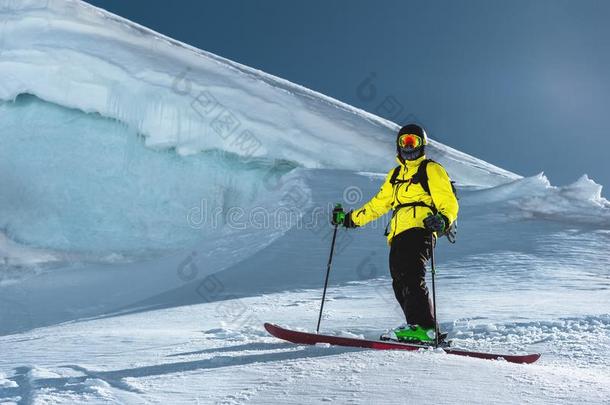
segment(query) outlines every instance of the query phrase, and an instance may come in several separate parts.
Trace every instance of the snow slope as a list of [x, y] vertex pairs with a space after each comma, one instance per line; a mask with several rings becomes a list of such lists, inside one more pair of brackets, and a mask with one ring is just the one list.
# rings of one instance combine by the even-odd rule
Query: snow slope
[[[10, 308], [4, 319], [17, 320], [19, 332], [0, 337], [0, 369], [4, 374], [0, 397], [28, 403], [316, 403], [381, 403], [404, 397], [412, 401], [487, 403], [606, 403], [610, 379], [609, 256], [601, 253], [610, 242], [608, 229], [537, 219], [522, 219], [522, 210], [504, 202], [481, 207], [477, 199], [490, 190], [464, 192], [462, 199], [462, 220], [458, 244], [451, 246], [442, 241], [438, 249], [438, 299], [441, 324], [459, 346], [474, 349], [513, 352], [540, 351], [544, 357], [534, 366], [522, 366], [468, 359], [459, 360], [436, 353], [396, 354], [323, 347], [297, 347], [269, 337], [261, 327], [264, 320], [310, 330], [315, 328], [330, 236], [326, 220], [309, 227], [294, 227], [268, 245], [214, 274], [206, 275], [207, 260], [185, 255], [182, 267], [169, 267], [170, 260], [151, 261], [140, 269], [87, 266], [57, 270], [29, 278], [2, 290], [3, 308]], [[322, 328], [323, 332], [372, 337], [401, 321], [387, 272], [387, 251], [379, 224], [369, 228], [340, 232]], [[343, 191], [338, 184], [361, 190], [364, 197], [376, 191], [379, 180], [347, 171], [313, 170], [304, 175], [316, 208], [324, 201], [342, 201]], [[78, 320], [44, 328], [40, 325], [71, 319]], [[220, 241], [218, 249], [226, 248], [235, 238]], [[108, 312], [117, 303], [127, 304], [113, 314]], [[104, 314], [85, 319], [88, 314]], [[46, 314], [39, 306], [44, 301]]]
[[[306, 167], [326, 167], [378, 171], [387, 171], [395, 164], [386, 158], [392, 151], [397, 125], [305, 88], [178, 42], [133, 23], [78, 1], [64, 0], [37, 0], [19, 1], [3, 0], [1, 4], [3, 20], [3, 47], [0, 57], [0, 72], [6, 79], [0, 85], [0, 100], [12, 100], [20, 94], [28, 93], [50, 102], [115, 119], [124, 123], [146, 137], [146, 145], [155, 148], [175, 148], [178, 153], [187, 154], [218, 149], [242, 156], [290, 160]], [[434, 142], [430, 152], [452, 168], [457, 181], [477, 185], [498, 184], [519, 176]], [[458, 173], [457, 166], [465, 171]]]
[[[524, 178], [433, 141], [429, 155], [442, 162], [461, 186], [459, 242], [455, 245], [438, 244], [438, 309], [442, 326], [461, 347], [512, 352], [537, 350], [544, 354], [538, 365], [524, 366], [449, 357], [436, 353], [388, 353], [320, 347], [298, 347], [275, 340], [262, 330], [264, 320], [311, 330], [315, 325], [330, 240], [328, 213], [335, 201], [354, 208], [376, 193], [384, 172], [393, 167], [393, 139], [397, 125], [286, 81], [185, 45], [87, 4], [68, 0], [0, 1], [0, 113], [0, 365], [0, 402], [37, 403], [382, 403], [390, 400], [480, 403], [606, 403], [610, 395], [610, 295], [610, 257], [606, 252], [610, 236], [610, 203], [601, 196], [601, 187], [585, 176], [569, 185], [554, 188], [542, 174]], [[322, 330], [326, 332], [371, 337], [403, 320], [391, 294], [384, 232], [385, 218], [361, 230], [340, 231]]]
[[[233, 207], [266, 207], [260, 199], [269, 199], [269, 189], [277, 190], [275, 178], [295, 167], [353, 169], [381, 172], [391, 169], [394, 137], [397, 125], [289, 82], [180, 43], [80, 1], [58, 0], [0, 1], [2, 48], [0, 55], [0, 74], [5, 78], [0, 85], [0, 133], [4, 147], [0, 152], [0, 169], [9, 174], [0, 180], [4, 193], [0, 198], [0, 229], [11, 242], [41, 249], [40, 254], [25, 258], [19, 252], [5, 256], [5, 262], [16, 264], [63, 258], [112, 262], [164, 254], [216, 234], [220, 225], [185, 226], [184, 217], [198, 210], [225, 214]], [[444, 163], [456, 181], [464, 186], [487, 187], [519, 178], [519, 176], [433, 141], [428, 154]], [[17, 174], [29, 177], [27, 185], [13, 177]], [[8, 244], [2, 243], [3, 251], [12, 252]]]

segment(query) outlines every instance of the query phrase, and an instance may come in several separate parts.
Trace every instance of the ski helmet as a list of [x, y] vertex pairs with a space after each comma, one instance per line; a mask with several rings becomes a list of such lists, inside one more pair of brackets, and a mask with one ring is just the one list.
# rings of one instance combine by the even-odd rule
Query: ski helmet
[[412, 123], [404, 126], [400, 129], [397, 135], [396, 145], [397, 147], [397, 154], [400, 159], [404, 161], [417, 159], [424, 155], [425, 151], [425, 146], [428, 143], [426, 131], [420, 126]]

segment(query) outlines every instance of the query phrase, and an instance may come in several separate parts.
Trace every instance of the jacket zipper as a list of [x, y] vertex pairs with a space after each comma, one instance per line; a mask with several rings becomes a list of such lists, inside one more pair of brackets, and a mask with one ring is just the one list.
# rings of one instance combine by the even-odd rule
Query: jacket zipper
[[[407, 174], [408, 170], [409, 169], [404, 166], [402, 167], [404, 168], [401, 180], [404, 182], [402, 183], [398, 183], [398, 184], [394, 189], [394, 194], [395, 200], [398, 204], [396, 205], [400, 205], [400, 201], [398, 199], [398, 191], [401, 184], [404, 184], [405, 179], [404, 181], [405, 174]], [[392, 239], [395, 237], [396, 233], [397, 218], [397, 214], [393, 216], [394, 224], [394, 226], [392, 226], [393, 233], [392, 234]], [[416, 218], [416, 207], [414, 206], [412, 207], [411, 207], [413, 211], [413, 217]]]
[[[394, 214], [394, 224], [392, 227], [393, 232], [392, 236], [392, 240], [394, 238], [396, 234], [397, 218], [397, 212], [395, 216]], [[395, 200], [400, 206], [400, 202], [398, 198], [398, 190], [401, 184], [405, 184], [403, 183], [399, 183], [397, 187], [394, 190], [394, 194]], [[409, 169], [405, 167], [407, 166], [403, 166], [403, 171], [401, 180], [404, 182], [405, 172]]]

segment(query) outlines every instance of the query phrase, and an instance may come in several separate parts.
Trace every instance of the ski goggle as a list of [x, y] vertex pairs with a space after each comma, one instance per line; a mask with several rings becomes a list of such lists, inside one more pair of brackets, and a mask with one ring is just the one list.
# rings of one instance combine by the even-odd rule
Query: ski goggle
[[422, 138], [417, 135], [413, 134], [402, 134], [398, 139], [398, 144], [399, 148], [404, 149], [415, 149], [421, 147], [424, 143]]

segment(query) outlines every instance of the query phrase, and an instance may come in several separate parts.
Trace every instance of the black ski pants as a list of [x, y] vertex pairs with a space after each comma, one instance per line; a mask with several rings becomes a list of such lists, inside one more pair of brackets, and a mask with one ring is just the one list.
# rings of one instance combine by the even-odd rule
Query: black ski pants
[[425, 328], [435, 328], [435, 323], [432, 306], [425, 280], [426, 263], [430, 257], [433, 242], [429, 231], [421, 228], [412, 228], [400, 233], [392, 239], [389, 258], [390, 270], [393, 281], [392, 285], [396, 297], [405, 315], [408, 324], [417, 324]]

